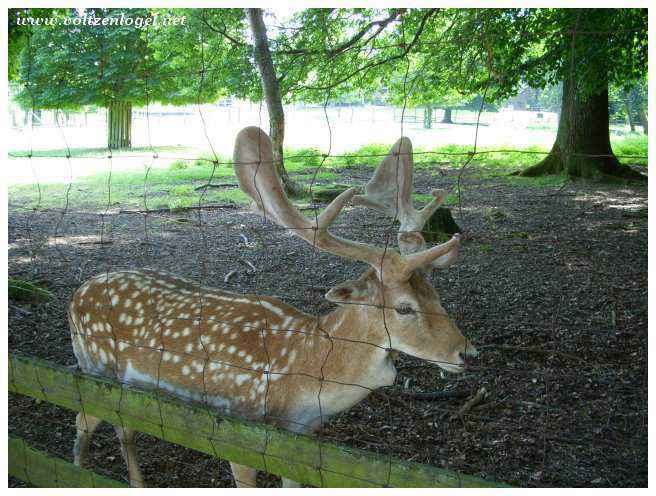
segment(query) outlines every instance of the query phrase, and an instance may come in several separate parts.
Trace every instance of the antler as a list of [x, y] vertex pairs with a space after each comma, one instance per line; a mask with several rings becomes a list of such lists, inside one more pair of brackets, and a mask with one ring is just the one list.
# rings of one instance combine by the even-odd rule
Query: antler
[[[412, 201], [413, 181], [413, 155], [411, 141], [406, 137], [401, 137], [392, 147], [389, 153], [382, 161], [365, 187], [365, 194], [353, 196], [353, 203], [362, 205], [377, 209], [399, 220], [400, 226], [398, 235], [399, 247], [402, 254], [406, 255], [426, 250], [426, 241], [421, 233], [425, 224], [446, 198], [446, 193], [441, 190], [431, 190], [433, 199], [420, 210], [415, 209]], [[443, 256], [431, 262], [433, 266], [439, 268], [447, 267], [454, 263], [457, 258], [459, 245]]]
[[355, 189], [351, 188], [343, 192], [330, 203], [323, 213], [313, 220], [302, 215], [291, 203], [285, 194], [273, 165], [272, 145], [269, 136], [258, 127], [247, 127], [238, 133], [235, 144], [234, 155], [234, 167], [240, 186], [254, 201], [259, 212], [284, 227], [293, 229], [294, 234], [320, 249], [336, 255], [367, 263], [376, 269], [381, 276], [384, 271], [386, 277], [402, 278], [407, 276], [413, 271], [450, 252], [458, 242], [457, 237], [444, 244], [403, 257], [393, 250], [385, 249], [346, 239], [331, 234], [328, 229], [344, 207], [354, 197]]

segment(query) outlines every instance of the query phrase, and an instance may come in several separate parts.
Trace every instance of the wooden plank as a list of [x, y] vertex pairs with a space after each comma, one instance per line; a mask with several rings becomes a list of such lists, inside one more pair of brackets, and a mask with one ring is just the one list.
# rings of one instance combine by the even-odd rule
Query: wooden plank
[[158, 438], [195, 450], [282, 476], [306, 484], [322, 487], [509, 487], [503, 484], [431, 466], [403, 461], [333, 444], [321, 443], [315, 439], [271, 426], [222, 415], [201, 405], [185, 402], [165, 394], [153, 391], [141, 391], [108, 379], [74, 372], [62, 366], [34, 358], [10, 354], [9, 365], [9, 390], [18, 393], [41, 399], [72, 410], [85, 412], [116, 425], [125, 425]]
[[49, 488], [56, 487], [81, 488], [104, 488], [129, 487], [125, 483], [99, 475], [90, 470], [78, 467], [71, 463], [57, 457], [53, 457], [28, 445], [23, 439], [9, 436], [8, 445], [8, 473], [32, 486]]

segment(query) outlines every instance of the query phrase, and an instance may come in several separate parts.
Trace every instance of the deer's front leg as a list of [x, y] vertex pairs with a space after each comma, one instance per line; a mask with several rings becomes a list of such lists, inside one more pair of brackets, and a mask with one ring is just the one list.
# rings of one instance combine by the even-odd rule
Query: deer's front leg
[[101, 419], [79, 412], [76, 417], [76, 430], [77, 432], [73, 451], [74, 453], [74, 464], [80, 467], [84, 467], [86, 466], [91, 438], [94, 432], [102, 421]]
[[245, 466], [230, 462], [231, 468], [235, 482], [237, 488], [253, 488], [257, 487], [256, 480], [257, 470], [250, 467]]

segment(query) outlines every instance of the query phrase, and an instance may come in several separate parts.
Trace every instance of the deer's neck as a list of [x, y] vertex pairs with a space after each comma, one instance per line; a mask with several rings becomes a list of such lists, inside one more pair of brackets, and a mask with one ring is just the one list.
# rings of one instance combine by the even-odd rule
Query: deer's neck
[[380, 329], [380, 317], [374, 314], [380, 310], [373, 307], [357, 305], [343, 305], [330, 313], [321, 317], [319, 321], [319, 329], [326, 333], [330, 338], [322, 340], [329, 348], [323, 352], [329, 354], [323, 372], [330, 373], [346, 382], [350, 380], [352, 384], [359, 384], [369, 392], [380, 387], [393, 384], [396, 374], [396, 370], [387, 347], [386, 333]]

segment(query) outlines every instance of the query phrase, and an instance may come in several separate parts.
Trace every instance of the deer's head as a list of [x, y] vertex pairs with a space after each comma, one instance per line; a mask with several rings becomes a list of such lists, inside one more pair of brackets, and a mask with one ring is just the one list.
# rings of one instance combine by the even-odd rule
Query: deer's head
[[[408, 138], [403, 138], [396, 143], [365, 188], [366, 195], [355, 196], [355, 189], [351, 188], [334, 199], [316, 219], [305, 218], [290, 202], [284, 192], [273, 166], [272, 146], [269, 136], [257, 127], [247, 127], [237, 135], [234, 154], [234, 166], [241, 188], [254, 200], [257, 210], [266, 217], [284, 227], [292, 229], [293, 233], [319, 249], [343, 257], [368, 263], [371, 268], [356, 280], [344, 282], [331, 289], [326, 296], [328, 300], [341, 305], [350, 305], [353, 310], [362, 313], [371, 326], [375, 327], [382, 346], [434, 362], [447, 371], [458, 372], [464, 370], [466, 357], [476, 354], [475, 348], [460, 332], [442, 307], [439, 296], [427, 279], [427, 269], [451, 266], [457, 257], [460, 241], [459, 234], [444, 243], [428, 248], [421, 233], [424, 224], [445, 197], [442, 193], [433, 192], [434, 200], [421, 211], [415, 211], [410, 197], [412, 188], [412, 149]], [[328, 229], [345, 205], [353, 199], [357, 203], [380, 209], [400, 220], [399, 241], [400, 253], [390, 248], [382, 248], [342, 238], [331, 234]]]

